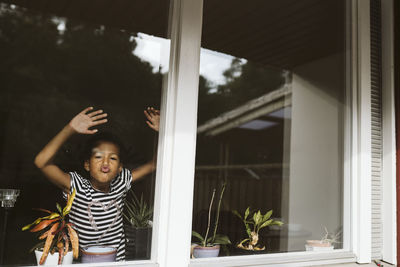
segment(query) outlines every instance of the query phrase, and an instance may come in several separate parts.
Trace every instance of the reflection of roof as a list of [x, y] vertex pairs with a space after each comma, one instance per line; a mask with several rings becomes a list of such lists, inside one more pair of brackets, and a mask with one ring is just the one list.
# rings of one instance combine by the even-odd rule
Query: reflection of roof
[[252, 100], [232, 110], [222, 114], [217, 117], [210, 120], [199, 126], [197, 132], [198, 134], [202, 133], [213, 136], [239, 126], [256, 118], [276, 111], [288, 106], [291, 106], [291, 95], [292, 89], [290, 84], [286, 84], [281, 87], [269, 93]]
[[[213, 1], [204, 1], [204, 12], [202, 38], [202, 47], [266, 65], [286, 69], [293, 69], [294, 67], [343, 50], [345, 23], [345, 9], [346, 1], [330, 0], [285, 0], [275, 1], [255, 0], [251, 1], [233, 0], [225, 0]], [[169, 1], [159, 0], [142, 1], [138, 0], [87, 0], [83, 1], [73, 0], [2, 0], [2, 2], [12, 3], [45, 13], [74, 18], [87, 22], [120, 28], [135, 32], [140, 32], [161, 37], [167, 37], [167, 33]]]
[[1, 2], [10, 3], [33, 10], [52, 15], [74, 19], [86, 23], [97, 24], [124, 29], [133, 32], [142, 32], [147, 34], [167, 38], [169, 1], [159, 0], [144, 1], [138, 0], [87, 0], [83, 1], [75, 0], [42, 0], [38, 1], [24, 0], [2, 0]]

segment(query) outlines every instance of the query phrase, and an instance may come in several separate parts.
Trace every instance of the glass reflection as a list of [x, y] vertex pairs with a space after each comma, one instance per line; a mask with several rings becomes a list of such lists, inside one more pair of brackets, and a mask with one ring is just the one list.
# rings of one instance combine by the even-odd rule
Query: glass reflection
[[[36, 261], [29, 251], [37, 242], [33, 236], [21, 231], [21, 227], [33, 221], [39, 215], [32, 208], [55, 210], [54, 203], [65, 204], [60, 190], [47, 181], [33, 164], [34, 157], [48, 141], [68, 123], [71, 118], [84, 108], [90, 106], [103, 109], [109, 114], [107, 126], [99, 126], [99, 131], [109, 131], [118, 136], [126, 146], [128, 159], [124, 167], [134, 169], [151, 160], [155, 152], [157, 136], [146, 124], [143, 110], [151, 105], [159, 109], [163, 77], [168, 73], [169, 40], [166, 35], [168, 11], [168, 1], [164, 1], [156, 8], [146, 7], [147, 13], [145, 18], [138, 10], [145, 8], [146, 3], [131, 4], [125, 1], [115, 1], [106, 5], [91, 1], [84, 3], [93, 7], [69, 2], [62, 5], [18, 1], [19, 5], [0, 2], [0, 78], [2, 85], [0, 91], [0, 112], [3, 127], [0, 131], [0, 188], [20, 188], [21, 193], [8, 221], [4, 265], [33, 265]], [[87, 140], [87, 136], [75, 136], [62, 146], [53, 161], [65, 171], [77, 171], [85, 175], [81, 155], [83, 145]], [[155, 178], [153, 173], [135, 184], [133, 191], [152, 210]], [[137, 245], [128, 244], [131, 251], [126, 260], [149, 259], [151, 244], [147, 243], [137, 252]], [[144, 243], [151, 238], [151, 232], [141, 237]], [[155, 16], [157, 20], [148, 21], [147, 16]], [[1, 211], [0, 217], [5, 217], [5, 212]]]
[[[229, 1], [229, 16], [220, 17], [216, 14], [224, 8], [224, 2], [205, 1], [204, 10], [199, 90], [198, 126], [193, 216], [193, 230], [203, 235], [207, 232], [208, 218], [211, 213], [211, 231], [218, 215], [218, 234], [227, 235], [232, 243], [222, 247], [219, 256], [316, 250], [330, 250], [342, 248], [343, 163], [344, 155], [343, 147], [345, 131], [344, 123], [345, 97], [345, 1], [334, 1], [308, 0], [294, 3], [289, 0], [279, 1], [259, 1], [250, 5], [237, 1]], [[215, 205], [210, 209], [210, 201], [214, 188], [219, 192], [223, 182], [226, 186], [219, 213]], [[194, 234], [192, 242], [199, 243], [200, 238]]]

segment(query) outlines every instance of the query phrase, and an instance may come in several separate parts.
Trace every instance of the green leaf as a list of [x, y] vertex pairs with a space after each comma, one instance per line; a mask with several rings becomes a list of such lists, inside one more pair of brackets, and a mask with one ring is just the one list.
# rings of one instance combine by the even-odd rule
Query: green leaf
[[152, 220], [153, 214], [153, 207], [147, 204], [144, 199], [143, 194], [141, 196], [139, 200], [131, 189], [128, 196], [125, 202], [126, 207], [124, 211], [125, 217], [135, 228], [145, 228], [150, 226], [148, 222]]
[[226, 245], [231, 244], [231, 242], [228, 236], [224, 235], [218, 234], [215, 237], [214, 244]]
[[244, 219], [245, 220], [246, 220], [250, 213], [250, 207], [248, 207], [245, 212]]
[[258, 225], [260, 222], [261, 218], [261, 214], [260, 209], [259, 211], [254, 213], [253, 218], [255, 225]]
[[245, 224], [246, 230], [247, 235], [248, 233], [249, 238], [251, 238], [251, 230], [248, 224]]
[[204, 242], [204, 238], [197, 232], [192, 230], [192, 236], [193, 236], [199, 239], [201, 241], [199, 242]]
[[282, 226], [283, 224], [284, 223], [280, 221], [276, 221], [276, 220], [272, 222], [271, 225], [275, 225]]
[[271, 216], [273, 212], [273, 210], [271, 210], [267, 212], [263, 217], [263, 221], [268, 221], [266, 220], [270, 219]]
[[269, 225], [273, 222], [273, 219], [271, 219], [267, 221], [262, 224], [259, 228], [260, 229], [261, 229]]
[[62, 208], [59, 203], [56, 203], [56, 206], [59, 213], [62, 214]]

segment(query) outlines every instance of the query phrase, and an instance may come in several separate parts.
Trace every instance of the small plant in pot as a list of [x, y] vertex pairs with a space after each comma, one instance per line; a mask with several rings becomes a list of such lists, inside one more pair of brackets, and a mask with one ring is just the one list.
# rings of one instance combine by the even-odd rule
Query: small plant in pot
[[318, 251], [329, 250], [333, 250], [335, 244], [340, 243], [339, 240], [341, 236], [341, 231], [339, 231], [335, 233], [331, 233], [326, 229], [328, 228], [324, 227], [325, 233], [323, 237], [319, 240], [307, 240], [306, 243], [306, 251]]
[[215, 221], [212, 235], [210, 232], [211, 224], [211, 218], [212, 208], [216, 192], [216, 189], [213, 190], [208, 212], [208, 220], [206, 232], [204, 236], [193, 230], [192, 233], [193, 237], [197, 238], [199, 242], [193, 247], [193, 257], [196, 258], [217, 257], [219, 254], [221, 244], [222, 245], [228, 245], [232, 243], [226, 235], [218, 234], [217, 233], [221, 204], [223, 196], [226, 186], [226, 182], [224, 182], [221, 191], [218, 203]]
[[152, 227], [153, 207], [147, 204], [143, 198], [142, 194], [139, 200], [131, 189], [125, 203], [125, 209], [123, 215], [125, 217], [126, 221], [124, 225], [126, 242], [125, 244], [126, 248], [126, 260], [137, 259], [150, 259], [151, 243]]
[[30, 232], [39, 233], [39, 239], [41, 240], [45, 239], [45, 241], [39, 243], [32, 248], [31, 251], [35, 251], [38, 265], [48, 265], [67, 264], [71, 264], [74, 258], [78, 258], [79, 254], [79, 240], [76, 231], [72, 228], [72, 224], [67, 222], [67, 215], [69, 214], [75, 195], [75, 189], [72, 194], [68, 196], [66, 207], [63, 208], [56, 202], [57, 212], [53, 212], [43, 209], [36, 209], [50, 215], [38, 218], [32, 223], [23, 227], [22, 231], [30, 229]]
[[243, 216], [236, 211], [232, 212], [241, 219], [244, 224], [246, 231], [247, 237], [239, 242], [236, 246], [239, 249], [245, 251], [250, 251], [254, 252], [259, 251], [265, 251], [265, 246], [260, 245], [259, 234], [260, 230], [268, 226], [274, 225], [279, 226], [283, 224], [282, 222], [271, 218], [273, 211], [271, 210], [263, 215], [260, 210], [252, 212], [250, 210], [250, 206], [245, 211]]

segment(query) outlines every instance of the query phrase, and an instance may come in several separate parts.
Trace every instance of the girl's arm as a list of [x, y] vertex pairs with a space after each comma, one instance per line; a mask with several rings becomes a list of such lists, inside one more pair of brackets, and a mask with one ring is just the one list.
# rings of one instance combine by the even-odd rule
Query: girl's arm
[[93, 134], [97, 132], [97, 129], [88, 129], [91, 127], [106, 123], [108, 119], [104, 119], [107, 115], [101, 110], [90, 112], [94, 108], [90, 107], [85, 109], [77, 115], [39, 152], [35, 158], [34, 163], [44, 174], [48, 179], [64, 191], [68, 193], [70, 189], [70, 176], [56, 165], [52, 161], [60, 148], [67, 140], [71, 136], [76, 133], [87, 134]]
[[143, 165], [131, 171], [132, 175], [132, 183], [140, 179], [153, 172], [155, 169], [156, 168], [154, 160], [153, 160], [149, 162], [148, 162]]
[[[153, 172], [156, 169], [155, 156], [152, 160], [141, 166], [136, 169], [132, 170], [132, 182], [134, 182]], [[144, 114], [148, 120], [146, 122], [150, 128], [151, 128], [157, 132], [159, 131], [160, 113], [160, 111], [149, 107], [144, 112]]]

